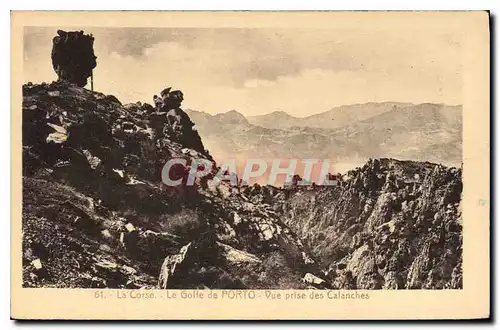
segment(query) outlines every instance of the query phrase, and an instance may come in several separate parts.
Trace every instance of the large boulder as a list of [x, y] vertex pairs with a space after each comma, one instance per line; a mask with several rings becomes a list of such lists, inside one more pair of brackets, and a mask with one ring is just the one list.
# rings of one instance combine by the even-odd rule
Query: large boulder
[[173, 255], [166, 257], [162, 265], [159, 277], [158, 287], [162, 289], [168, 289], [171, 279], [178, 274], [178, 269], [187, 263], [188, 255], [190, 251], [191, 243], [189, 243], [181, 248], [178, 254]]
[[52, 65], [60, 80], [68, 81], [77, 85], [83, 88], [87, 83], [87, 79], [92, 75], [92, 71], [96, 66], [96, 58], [93, 48], [94, 38], [90, 35], [86, 35], [81, 31], [71, 31], [67, 32], [62, 30], [57, 31], [58, 36], [53, 38], [52, 59]]
[[192, 149], [203, 154], [207, 154], [200, 137], [196, 129], [194, 124], [186, 113], [180, 107], [184, 97], [182, 92], [177, 90], [173, 91], [172, 92], [170, 87], [165, 89], [161, 93], [161, 97], [154, 96], [154, 101], [157, 111], [151, 117], [152, 124], [157, 136], [164, 136], [164, 137], [175, 141], [181, 144], [185, 147]]

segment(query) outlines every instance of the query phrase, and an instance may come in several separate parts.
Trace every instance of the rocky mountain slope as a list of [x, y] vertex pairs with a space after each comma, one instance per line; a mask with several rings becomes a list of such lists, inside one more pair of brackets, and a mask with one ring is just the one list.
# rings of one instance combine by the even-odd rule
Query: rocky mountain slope
[[327, 270], [328, 277], [333, 283], [334, 287], [370, 289], [381, 289], [462, 288], [462, 230], [460, 204], [462, 188], [461, 170], [430, 163], [404, 162], [391, 159], [375, 159], [343, 176], [342, 182], [336, 187], [318, 187], [314, 189], [297, 187], [289, 188], [284, 195], [279, 197], [285, 223], [294, 229]]
[[215, 186], [209, 176], [197, 181], [195, 185], [167, 186], [161, 182], [161, 168], [170, 158], [185, 158], [189, 165], [174, 174], [185, 180], [192, 158], [213, 159], [205, 149], [188, 116], [179, 108], [180, 102], [167, 102], [159, 109], [147, 104], [122, 105], [116, 98], [87, 90], [67, 83], [58, 83], [23, 86], [23, 282], [25, 287], [188, 288], [302, 288], [327, 283], [314, 260], [310, 257], [301, 242], [268, 204], [253, 203], [235, 188], [223, 184]]
[[462, 109], [458, 106], [447, 106], [435, 104], [422, 104], [399, 109], [394, 109], [377, 116], [342, 127], [333, 132], [333, 138], [349, 141], [349, 147], [352, 152], [365, 155], [371, 158], [382, 155], [393, 158], [431, 161], [438, 163], [453, 163], [460, 166], [462, 145]]
[[[94, 92], [66, 83], [23, 85], [23, 286], [28, 287], [186, 288], [426, 288], [461, 288], [461, 231], [460, 216], [461, 170], [428, 163], [406, 162], [384, 159], [371, 161], [362, 168], [347, 173], [338, 187], [283, 187], [260, 186], [232, 187], [225, 183], [216, 186], [212, 178], [218, 167], [197, 132], [199, 121], [190, 117], [180, 108], [182, 92], [167, 92], [167, 101], [156, 107], [142, 103], [123, 105], [115, 97]], [[167, 186], [161, 182], [162, 167], [171, 158], [185, 158], [188, 165], [173, 172], [184, 181], [194, 158], [206, 159], [214, 164], [213, 172], [196, 181], [194, 185]], [[224, 125], [233, 125], [239, 129], [250, 124], [235, 112], [217, 119]]]
[[[371, 103], [341, 107], [324, 113], [304, 118], [294, 118], [283, 112], [274, 112], [267, 115], [247, 118], [233, 110], [224, 114], [212, 115], [192, 110], [187, 113], [197, 125], [198, 130], [203, 140], [219, 160], [228, 156], [239, 158], [252, 157], [295, 157], [305, 159], [310, 157], [329, 159], [333, 162], [361, 164], [370, 158], [381, 157], [427, 161], [456, 166], [460, 166], [462, 145], [462, 106], [448, 106], [440, 104], [387, 103]], [[229, 117], [239, 118], [237, 123]]]

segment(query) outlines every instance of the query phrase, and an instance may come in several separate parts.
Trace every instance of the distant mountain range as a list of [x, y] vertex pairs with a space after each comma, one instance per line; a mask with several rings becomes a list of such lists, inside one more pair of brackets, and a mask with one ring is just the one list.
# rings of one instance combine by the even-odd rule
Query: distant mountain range
[[304, 127], [327, 128], [329, 129], [341, 127], [349, 124], [373, 117], [391, 110], [401, 109], [413, 105], [410, 103], [399, 103], [393, 102], [375, 103], [356, 104], [337, 107], [325, 112], [313, 115], [303, 118], [299, 118], [291, 116], [283, 111], [276, 111], [265, 115], [255, 116], [249, 116], [248, 121], [252, 124], [268, 128], [286, 129], [296, 126]]
[[216, 159], [239, 158], [243, 157], [284, 158], [329, 158], [333, 163], [352, 164], [362, 164], [369, 158], [389, 157], [398, 159], [428, 161], [450, 165], [460, 166], [462, 155], [462, 107], [428, 103], [418, 104], [390, 102], [357, 104], [337, 107], [325, 112], [302, 118], [294, 117], [281, 110], [264, 115], [247, 117], [234, 110], [221, 114], [213, 115], [193, 110], [186, 110], [206, 145]]

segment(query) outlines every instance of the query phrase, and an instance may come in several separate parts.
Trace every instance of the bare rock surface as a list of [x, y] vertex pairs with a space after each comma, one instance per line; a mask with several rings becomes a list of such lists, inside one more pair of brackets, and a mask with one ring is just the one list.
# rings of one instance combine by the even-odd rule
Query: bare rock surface
[[361, 289], [402, 288], [408, 289], [435, 288], [462, 288], [462, 232], [460, 203], [462, 190], [461, 169], [442, 166], [437, 164], [386, 159], [376, 159], [370, 161], [362, 167], [347, 173], [343, 182], [337, 187], [320, 187], [313, 191], [296, 187], [291, 188], [282, 199], [284, 220], [300, 237], [328, 270], [328, 277], [336, 283], [336, 287], [345, 288], [345, 277], [352, 277], [356, 287]]

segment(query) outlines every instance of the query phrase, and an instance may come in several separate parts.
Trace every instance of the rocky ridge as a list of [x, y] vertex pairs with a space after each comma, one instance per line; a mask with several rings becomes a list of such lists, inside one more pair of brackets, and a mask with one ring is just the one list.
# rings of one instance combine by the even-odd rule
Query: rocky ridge
[[280, 197], [284, 221], [292, 228], [319, 259], [334, 287], [349, 289], [456, 289], [462, 287], [462, 228], [460, 204], [462, 188], [461, 169], [451, 168], [436, 164], [388, 159], [376, 159], [370, 161], [362, 167], [348, 172], [337, 187], [320, 187], [312, 188], [291, 187]]
[[23, 86], [23, 280], [24, 287], [188, 288], [303, 288], [315, 285], [306, 281], [323, 276], [317, 264], [308, 254], [301, 242], [270, 205], [251, 202], [239, 189], [225, 184], [215, 185], [209, 176], [197, 181], [193, 187], [184, 185], [169, 187], [161, 182], [161, 168], [170, 158], [185, 158], [188, 165], [177, 174], [184, 179], [193, 158], [202, 158], [215, 163], [201, 141], [189, 118], [180, 107], [183, 97], [178, 91], [163, 91], [161, 98], [155, 98], [155, 106], [140, 103], [123, 105], [114, 97], [90, 91], [67, 82], [56, 82], [49, 84], [28, 84]]
[[186, 110], [192, 120], [197, 123], [197, 128], [204, 142], [219, 161], [226, 158], [270, 158], [331, 159], [337, 163], [351, 164], [347, 169], [363, 165], [368, 159], [382, 157], [442, 163], [451, 166], [460, 166], [462, 155], [462, 107], [428, 103], [412, 104], [386, 102], [347, 106], [304, 118], [294, 118], [283, 112], [274, 112], [264, 116], [246, 118], [233, 110], [223, 114], [213, 115], [193, 110]]
[[[225, 183], [216, 185], [211, 178], [218, 166], [205, 148], [192, 121], [180, 107], [183, 97], [181, 92], [167, 89], [154, 99], [155, 106], [139, 103], [123, 105], [115, 97], [98, 93], [64, 82], [47, 84], [23, 86], [23, 279], [25, 287], [192, 288], [341, 288], [345, 289], [416, 288], [461, 288], [461, 227], [460, 216], [461, 170], [430, 163], [404, 162], [388, 159], [372, 160], [362, 167], [343, 176], [338, 187], [283, 187], [260, 186], [232, 187]], [[195, 185], [169, 187], [161, 182], [161, 168], [170, 158], [185, 158], [188, 165], [176, 174], [184, 180], [193, 158], [203, 158], [215, 164], [212, 173], [196, 181]]]

